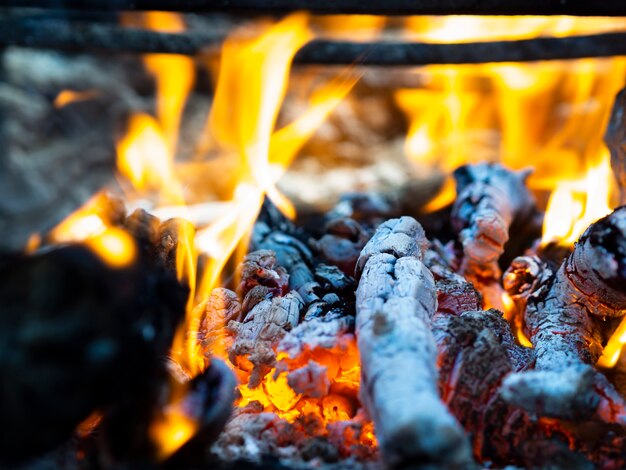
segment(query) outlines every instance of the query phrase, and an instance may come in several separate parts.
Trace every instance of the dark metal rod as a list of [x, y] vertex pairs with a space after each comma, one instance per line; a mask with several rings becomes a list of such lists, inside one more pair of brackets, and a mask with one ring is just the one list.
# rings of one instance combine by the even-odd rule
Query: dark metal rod
[[366, 14], [399, 15], [421, 14], [444, 15], [456, 14], [473, 15], [564, 15], [587, 16], [626, 16], [626, 1], [622, 0], [383, 0], [372, 1], [356, 0], [0, 0], [0, 6], [74, 9], [89, 10], [156, 10], [190, 12], [208, 12], [223, 11], [246, 14], [268, 14], [304, 10], [319, 14]]
[[[606, 33], [602, 34], [556, 38], [540, 38], [524, 40], [451, 44], [437, 44], [394, 42], [380, 42], [370, 43], [315, 40], [303, 47], [296, 55], [295, 62], [302, 64], [352, 64], [394, 66], [408, 66], [434, 64], [450, 64], [504, 62], [518, 62], [626, 55], [626, 33]], [[216, 50], [225, 37], [225, 32], [210, 31], [205, 33], [189, 32], [174, 34], [127, 28], [110, 24], [66, 22], [61, 20], [21, 20], [17, 21], [0, 21], [0, 46], [18, 46], [74, 52], [102, 52], [169, 53], [191, 55], [200, 54], [210, 49]]]

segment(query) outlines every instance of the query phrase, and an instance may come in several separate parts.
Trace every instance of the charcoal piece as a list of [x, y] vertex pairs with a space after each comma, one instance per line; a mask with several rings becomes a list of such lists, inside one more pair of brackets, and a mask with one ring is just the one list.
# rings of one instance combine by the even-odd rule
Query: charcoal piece
[[278, 346], [277, 351], [286, 353], [290, 358], [294, 359], [304, 355], [305, 352], [314, 350], [318, 348], [326, 350], [330, 350], [337, 346], [340, 337], [346, 334], [354, 332], [354, 318], [350, 316], [333, 317], [313, 318], [298, 325], [282, 338]]
[[353, 291], [356, 286], [354, 279], [349, 275], [347, 275], [335, 266], [323, 264], [319, 264], [315, 269], [314, 273], [316, 282], [318, 283], [321, 290], [328, 292], [347, 294], [349, 291]]
[[459, 315], [464, 312], [478, 310], [482, 308], [482, 298], [480, 294], [471, 283], [465, 281], [461, 279], [436, 280], [437, 304], [437, 314]]
[[187, 290], [179, 285], [175, 277], [161, 269], [140, 252], [137, 260], [127, 267], [112, 269], [85, 247], [70, 245], [33, 256], [21, 256], [5, 263], [0, 271], [0, 302], [2, 306], [0, 336], [0, 377], [2, 396], [0, 403], [0, 422], [12, 432], [5, 434], [0, 444], [0, 457], [5, 463], [37, 455], [67, 440], [76, 426], [97, 408], [104, 408], [135, 400], [147, 400], [146, 389], [158, 389], [166, 371], [160, 359], [169, 349], [177, 323], [183, 318]]
[[274, 297], [286, 294], [288, 290], [288, 275], [284, 268], [277, 264], [276, 256], [274, 252], [270, 250], [259, 250], [248, 253], [245, 257], [239, 268], [240, 283], [237, 289], [238, 294], [245, 299], [246, 295], [255, 287], [260, 286], [266, 287], [266, 295], [270, 295]]
[[[183, 258], [184, 262], [195, 265], [196, 260], [193, 254], [193, 246], [188, 246], [193, 243], [193, 238], [195, 234], [195, 228], [192, 223], [185, 219], [179, 218], [173, 218], [160, 223], [159, 228], [158, 242], [156, 245], [157, 256], [164, 268], [176, 273], [180, 270], [184, 273], [186, 266], [179, 267], [179, 258], [182, 258], [183, 253], [187, 253], [189, 256], [188, 260]], [[190, 244], [185, 247], [184, 244]]]
[[242, 306], [237, 296], [234, 292], [224, 288], [215, 288], [207, 299], [194, 308], [194, 318], [200, 318], [200, 325], [197, 335], [197, 339], [203, 354], [208, 359], [225, 351], [231, 346], [233, 339], [226, 327], [230, 321], [241, 321], [242, 317]]
[[293, 291], [282, 297], [278, 297], [258, 303], [248, 314], [243, 322], [230, 322], [229, 330], [237, 337], [228, 352], [230, 361], [236, 366], [242, 370], [250, 372], [249, 387], [253, 388], [257, 387], [265, 376], [276, 363], [276, 347], [285, 334], [299, 323], [303, 302], [298, 292]]
[[611, 153], [611, 166], [618, 184], [619, 192], [619, 201], [620, 205], [626, 204], [626, 101], [626, 90], [621, 90], [616, 97], [605, 136], [605, 141]]
[[326, 225], [325, 233], [320, 239], [312, 242], [313, 247], [317, 250], [324, 261], [341, 269], [341, 271], [347, 275], [353, 274], [357, 260], [363, 248], [369, 239], [370, 234], [357, 222], [350, 218], [341, 218], [329, 221]]
[[268, 225], [260, 221], [255, 224], [251, 242], [251, 250], [270, 250], [274, 252], [278, 264], [286, 270], [289, 275], [289, 289], [298, 291], [309, 283], [314, 281], [314, 276], [312, 271], [313, 261], [312, 255], [308, 247], [295, 236], [279, 231], [273, 231]]
[[413, 219], [405, 217], [383, 223], [365, 248], [357, 264], [357, 273], [361, 275], [356, 295], [356, 332], [361, 360], [362, 382], [361, 387], [362, 401], [374, 421], [382, 455], [387, 465], [397, 467], [420, 464], [436, 466], [459, 467], [472, 465], [471, 449], [462, 428], [450, 414], [438, 395], [435, 344], [431, 329], [431, 320], [436, 310], [436, 294], [433, 276], [421, 261], [426, 247], [426, 240], [422, 227]]
[[458, 195], [452, 209], [452, 222], [463, 247], [464, 256], [461, 270], [469, 280], [473, 282], [483, 295], [488, 305], [502, 307], [502, 291], [499, 285], [499, 280], [501, 273], [498, 262], [505, 249], [505, 245], [509, 240], [509, 230], [513, 223], [520, 223], [531, 218], [536, 211], [534, 200], [524, 182], [529, 175], [528, 171], [516, 172], [510, 171], [499, 164], [483, 163], [474, 165], [468, 165], [461, 167], [454, 172]]
[[[553, 276], [546, 276], [536, 283], [525, 281], [521, 285], [535, 286], [527, 296], [524, 318], [526, 329], [533, 344], [533, 358], [536, 370], [508, 377], [503, 385], [503, 393], [507, 400], [539, 415], [564, 418], [586, 416], [591, 417], [610, 391], [599, 392], [597, 374], [592, 368], [602, 353], [602, 346], [615, 329], [620, 319], [626, 312], [626, 290], [623, 286], [626, 281], [626, 207], [622, 207], [590, 226], [580, 238], [574, 250]], [[508, 288], [520, 289], [513, 275]], [[572, 384], [576, 384], [578, 389], [572, 390]]]
[[132, 234], [139, 244], [140, 248], [156, 255], [155, 251], [160, 242], [160, 229], [161, 223], [160, 219], [154, 216], [143, 209], [136, 209], [133, 213], [127, 216], [123, 224], [123, 228], [127, 231]]
[[504, 401], [498, 394], [502, 379], [512, 372], [526, 367], [530, 358], [527, 350], [516, 345], [515, 340], [506, 321], [498, 310], [468, 311], [455, 316], [438, 314], [433, 320], [433, 334], [437, 344], [439, 371], [439, 387], [442, 398], [456, 418], [460, 421], [473, 440], [473, 449], [480, 457], [501, 464], [512, 462], [523, 464], [525, 456], [520, 454], [520, 445], [538, 432], [538, 427], [527, 415]]

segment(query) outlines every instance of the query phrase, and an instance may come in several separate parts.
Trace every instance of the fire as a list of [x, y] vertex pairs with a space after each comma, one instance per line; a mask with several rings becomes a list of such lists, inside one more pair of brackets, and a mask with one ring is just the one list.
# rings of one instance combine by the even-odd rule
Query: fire
[[118, 143], [117, 147], [118, 157], [117, 164], [119, 173], [132, 183], [133, 188], [140, 192], [153, 191], [159, 195], [164, 201], [176, 204], [184, 204], [182, 189], [174, 173], [174, 156], [170, 151], [162, 129], [158, 122], [149, 115], [140, 113], [131, 116], [128, 127], [128, 133]]
[[551, 196], [545, 213], [542, 243], [546, 244], [554, 242], [569, 246], [574, 244], [590, 224], [607, 215], [612, 211], [611, 202], [611, 191], [612, 173], [608, 149], [603, 150], [600, 161], [590, 166], [584, 178], [576, 181], [560, 181]]
[[106, 229], [101, 233], [88, 239], [85, 244], [107, 264], [114, 268], [121, 268], [129, 265], [133, 263], [136, 257], [136, 245], [134, 240], [128, 233], [121, 229], [111, 227]]
[[[499, 161], [514, 169], [532, 167], [534, 172], [529, 181], [531, 188], [538, 191], [554, 191], [561, 181], [578, 181], [587, 169], [592, 170], [599, 165], [598, 149], [603, 147], [602, 138], [612, 101], [623, 84], [626, 67], [626, 59], [618, 57], [607, 59], [589, 59], [518, 64], [487, 64], [452, 66], [427, 66], [416, 71], [423, 84], [422, 88], [397, 90], [395, 96], [397, 103], [407, 116], [409, 128], [404, 151], [410, 159], [419, 163], [438, 166], [445, 174], [462, 164], [483, 161]], [[495, 40], [528, 39], [541, 36], [561, 36], [623, 29], [626, 24], [624, 19], [552, 17], [453, 17], [416, 17], [407, 19], [408, 36], [413, 40], [444, 43]], [[454, 195], [448, 185], [428, 211], [435, 210], [453, 201]], [[586, 221], [591, 220], [591, 210], [583, 209]], [[563, 190], [556, 197], [564, 199]], [[607, 181], [602, 172], [603, 183]]]

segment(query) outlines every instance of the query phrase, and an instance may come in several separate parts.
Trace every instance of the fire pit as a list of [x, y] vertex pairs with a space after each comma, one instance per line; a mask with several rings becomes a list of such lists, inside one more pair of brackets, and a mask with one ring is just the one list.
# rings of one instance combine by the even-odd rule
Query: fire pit
[[626, 8], [619, 2], [555, 2], [389, 1], [384, 7], [351, 1], [167, 1], [9, 0], [3, 3], [0, 78], [0, 332], [0, 421], [6, 431], [0, 444], [0, 464], [15, 468], [506, 468], [623, 468], [626, 464], [626, 360], [620, 354], [626, 339], [626, 182], [626, 92], [619, 93], [626, 78]]

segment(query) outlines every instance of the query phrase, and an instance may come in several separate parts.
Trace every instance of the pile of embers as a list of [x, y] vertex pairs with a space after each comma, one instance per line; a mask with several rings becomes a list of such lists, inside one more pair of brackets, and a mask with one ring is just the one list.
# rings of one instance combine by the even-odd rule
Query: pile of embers
[[[3, 307], [0, 347], [1, 384], [0, 421], [10, 432], [0, 444], [3, 461], [15, 462], [61, 445], [48, 460], [67, 467], [110, 467], [155, 462], [171, 468], [238, 465], [281, 466], [469, 468], [505, 466], [583, 468], [623, 468], [626, 464], [626, 392], [621, 363], [607, 375], [594, 367], [626, 311], [626, 206], [591, 225], [571, 251], [534, 245], [541, 216], [525, 183], [528, 174], [485, 163], [456, 170], [457, 198], [451, 209], [423, 220], [426, 232], [415, 219], [394, 213], [394, 202], [382, 194], [349, 195], [321, 219], [298, 227], [267, 202], [253, 230], [250, 251], [227, 288], [217, 288], [196, 309], [200, 325], [186, 334], [207, 368], [193, 379], [175, 360], [163, 361], [185, 309], [186, 291], [174, 266], [184, 220], [161, 221], [140, 210], [128, 216], [111, 200], [108, 222], [134, 236], [140, 251], [134, 264], [113, 270], [82, 246], [56, 247], [36, 255], [2, 258], [0, 265], [0, 297]], [[618, 179], [625, 174], [623, 95], [618, 101], [608, 135]], [[180, 443], [175, 432], [183, 422], [191, 428]], [[76, 430], [76, 425], [96, 409], [99, 415]], [[455, 236], [445, 244], [426, 233]], [[492, 307], [503, 306], [503, 298], [512, 300], [505, 313]], [[533, 348], [521, 346], [517, 338], [527, 336]]]

